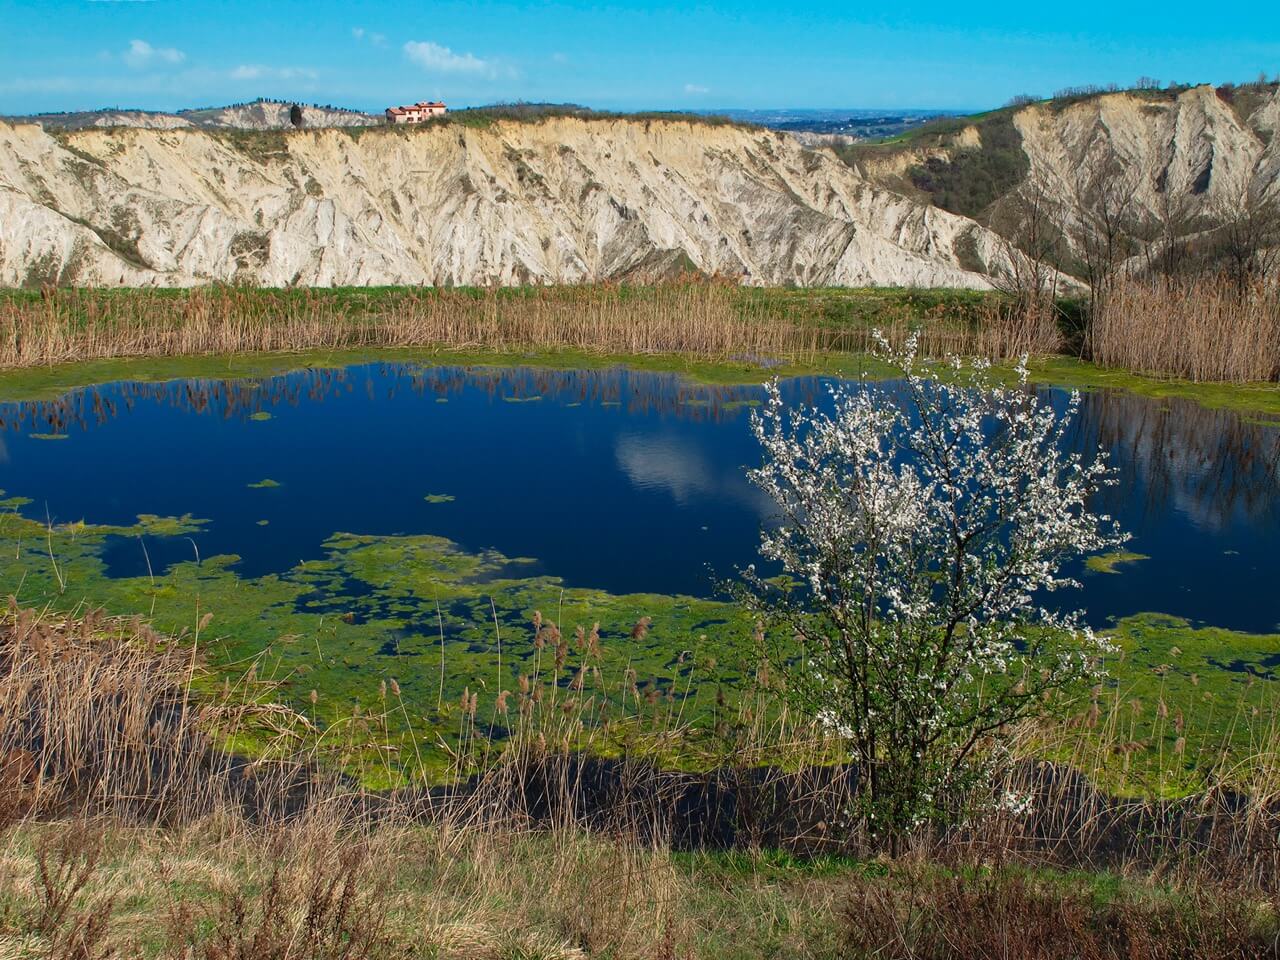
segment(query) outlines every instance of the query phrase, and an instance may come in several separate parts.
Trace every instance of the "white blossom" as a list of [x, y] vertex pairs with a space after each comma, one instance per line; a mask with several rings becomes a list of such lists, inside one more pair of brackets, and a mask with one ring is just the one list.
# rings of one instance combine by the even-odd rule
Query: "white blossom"
[[1101, 451], [1088, 458], [1071, 451], [1064, 435], [1081, 399], [1073, 393], [1061, 414], [1029, 387], [1026, 357], [1017, 364], [1015, 386], [997, 384], [987, 362], [951, 363], [946, 382], [932, 379], [920, 368], [914, 337], [897, 353], [882, 343], [880, 353], [903, 370], [903, 380], [887, 389], [863, 384], [832, 387], [833, 412], [786, 408], [776, 380], [751, 424], [766, 457], [750, 478], [775, 502], [782, 522], [762, 533], [761, 554], [805, 587], [783, 597], [752, 568], [745, 573], [751, 595], [763, 610], [788, 620], [806, 649], [792, 664], [792, 685], [827, 726], [847, 737], [863, 767], [893, 779], [891, 821], [916, 822], [919, 804], [955, 779], [978, 747], [1012, 721], [1041, 708], [1045, 693], [1095, 676], [1108, 647], [1083, 625], [1081, 612], [1057, 610], [1046, 598], [1078, 583], [1063, 569], [1072, 558], [1112, 548], [1126, 540], [1109, 517], [1094, 514], [1087, 501], [1098, 487], [1116, 482]]

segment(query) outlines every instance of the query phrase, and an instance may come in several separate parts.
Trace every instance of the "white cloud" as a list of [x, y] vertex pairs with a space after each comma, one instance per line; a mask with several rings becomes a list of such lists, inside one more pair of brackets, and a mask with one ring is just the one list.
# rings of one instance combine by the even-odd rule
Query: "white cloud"
[[274, 67], [252, 64], [246, 64], [235, 67], [230, 73], [231, 80], [253, 80], [266, 79], [288, 81], [295, 81], [299, 80], [310, 81], [318, 79], [318, 74], [316, 70], [308, 68], [292, 67]]
[[691, 83], [686, 83], [684, 87], [684, 93], [691, 95], [702, 95], [710, 93], [710, 89], [708, 87]]
[[408, 41], [403, 48], [406, 57], [427, 71], [441, 73], [479, 74], [492, 76], [496, 73], [495, 65], [470, 53], [458, 54], [447, 47], [428, 41]]
[[712, 462], [705, 450], [686, 438], [673, 434], [642, 435], [625, 433], [615, 438], [615, 456], [617, 466], [633, 485], [641, 491], [663, 491], [683, 506], [700, 499], [710, 502], [734, 502], [753, 510], [763, 519], [769, 515], [771, 505], [766, 496], [754, 487], [742, 472]]
[[360, 27], [354, 27], [351, 31], [353, 37], [357, 40], [363, 39], [365, 32], [364, 28]]
[[148, 66], [154, 63], [177, 64], [185, 60], [186, 56], [182, 51], [171, 47], [155, 47], [146, 41], [139, 39], [135, 39], [130, 42], [129, 48], [123, 55], [124, 60], [130, 67], [139, 68]]

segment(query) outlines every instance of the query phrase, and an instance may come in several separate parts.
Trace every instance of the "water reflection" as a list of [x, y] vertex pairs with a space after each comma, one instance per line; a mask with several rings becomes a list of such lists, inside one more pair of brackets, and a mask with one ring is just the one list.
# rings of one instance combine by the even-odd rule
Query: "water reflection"
[[0, 404], [0, 427], [11, 431], [57, 433], [88, 429], [131, 414], [144, 405], [232, 420], [248, 419], [277, 408], [322, 403], [362, 390], [367, 398], [394, 401], [407, 394], [444, 400], [469, 392], [507, 401], [530, 401], [550, 396], [559, 402], [622, 407], [627, 413], [674, 415], [697, 422], [720, 422], [737, 417], [743, 405], [757, 401], [760, 390], [750, 385], [702, 385], [672, 373], [631, 374], [618, 369], [588, 370], [553, 370], [538, 368], [444, 367], [385, 363], [343, 368], [306, 369], [261, 380], [196, 379], [161, 383], [125, 382], [76, 389], [54, 400]]
[[703, 498], [713, 497], [731, 500], [754, 512], [762, 523], [770, 513], [770, 502], [748, 480], [741, 466], [715, 461], [708, 451], [685, 437], [624, 432], [617, 437], [615, 447], [618, 467], [639, 491], [659, 491], [670, 497], [679, 507], [686, 508]]
[[1085, 450], [1100, 444], [1124, 470], [1127, 483], [1107, 491], [1106, 500], [1113, 509], [1134, 501], [1135, 491], [1142, 491], [1144, 514], [1156, 518], [1170, 510], [1179, 512], [1205, 532], [1221, 531], [1239, 522], [1276, 525], [1280, 488], [1280, 429], [1249, 421], [1232, 411], [1206, 408], [1185, 399], [1154, 401], [1121, 391], [1106, 391], [1087, 396], [1077, 423], [1078, 442]]
[[[245, 576], [280, 571], [321, 554], [321, 543], [336, 530], [382, 535], [433, 532], [469, 548], [538, 559], [537, 568], [575, 584], [625, 592], [709, 594], [708, 564], [723, 575], [755, 559], [758, 529], [770, 510], [742, 473], [760, 457], [747, 426], [747, 410], [764, 395], [758, 386], [696, 384], [678, 375], [630, 371], [426, 366], [408, 363], [380, 363], [339, 369], [313, 369], [260, 380], [193, 380], [159, 384], [121, 383], [74, 391], [55, 401], [0, 405], [0, 489], [32, 498], [33, 517], [123, 523], [140, 513], [206, 516], [212, 523], [194, 538], [202, 556], [235, 553]], [[1273, 588], [1280, 570], [1280, 428], [1179, 400], [1150, 400], [1120, 391], [1086, 394], [1070, 437], [1078, 449], [1107, 448], [1123, 480], [1097, 504], [1136, 536], [1130, 548], [1151, 557], [1116, 574], [1087, 574], [1083, 594], [1065, 601], [1085, 604], [1095, 622], [1148, 609], [1248, 630], [1271, 630], [1280, 618]], [[112, 545], [105, 559], [114, 574], [142, 574], [146, 557], [134, 541]], [[787, 403], [826, 404], [827, 380], [800, 377], [783, 385]], [[149, 559], [159, 565], [192, 556], [190, 542], [147, 544]], [[1059, 406], [1067, 402], [1063, 391], [1043, 391]], [[45, 443], [36, 436], [63, 434], [68, 441]]]

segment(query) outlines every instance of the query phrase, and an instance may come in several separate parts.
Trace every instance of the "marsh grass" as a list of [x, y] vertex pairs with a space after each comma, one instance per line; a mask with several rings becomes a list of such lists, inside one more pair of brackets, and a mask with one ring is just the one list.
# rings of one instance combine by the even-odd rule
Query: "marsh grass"
[[[1081, 772], [1121, 762], [1132, 736], [1129, 705], [1110, 691], [1061, 707], [1057, 720], [1024, 729], [1007, 756], [992, 757], [992, 776], [981, 796], [960, 797], [946, 825], [923, 827], [900, 859], [889, 862], [847, 817], [852, 779], [828, 733], [788, 713], [773, 670], [762, 662], [745, 695], [698, 727], [684, 715], [679, 691], [653, 688], [629, 670], [614, 678], [599, 672], [599, 627], [564, 628], [552, 615], [534, 614], [536, 656], [512, 687], [480, 685], [458, 697], [446, 776], [414, 754], [446, 745], [393, 742], [395, 715], [404, 709], [395, 680], [380, 689], [381, 708], [318, 728], [251, 665], [238, 682], [215, 683], [200, 661], [200, 622], [182, 637], [159, 636], [140, 620], [108, 618], [87, 609], [61, 616], [12, 606], [0, 619], [0, 954], [7, 956], [240, 958], [539, 957], [987, 956], [1102, 957], [1266, 956], [1277, 933], [1277, 739], [1274, 718], [1247, 718], [1258, 730], [1255, 761], [1214, 769], [1200, 793], [1177, 802], [1118, 798], [1097, 790]], [[366, 791], [348, 770], [393, 763], [420, 767], [420, 781], [393, 791]], [[228, 745], [256, 743], [255, 757], [230, 755]], [[1057, 915], [1066, 933], [1050, 936]]]
[[0, 366], [16, 367], [78, 360], [138, 356], [167, 356], [371, 347], [440, 347], [504, 351], [537, 348], [643, 354], [664, 353], [721, 359], [740, 354], [762, 357], [804, 355], [821, 346], [816, 332], [783, 318], [767, 304], [739, 302], [732, 287], [719, 283], [684, 282], [648, 287], [531, 288], [516, 296], [497, 290], [404, 290], [361, 297], [305, 292], [299, 294], [226, 288], [206, 288], [177, 293], [50, 290], [39, 300], [9, 300], [0, 307]]
[[948, 353], [1003, 357], [1056, 350], [1058, 337], [1039, 323], [1029, 325], [991, 297], [963, 293], [762, 291], [723, 281], [692, 278], [649, 286], [610, 285], [469, 289], [301, 290], [279, 291], [213, 287], [181, 291], [45, 289], [40, 296], [0, 296], [0, 367], [17, 368], [84, 360], [384, 347], [403, 347], [493, 351], [570, 350], [604, 354], [681, 355], [703, 360], [808, 361], [820, 352], [866, 350], [877, 327], [899, 340], [915, 329], [923, 330], [923, 347], [938, 357]]
[[1146, 374], [1177, 377], [1195, 381], [1274, 381], [1280, 377], [1280, 288], [1273, 282], [1253, 281], [1243, 287], [1228, 278], [1198, 277], [1191, 279], [1117, 282], [1098, 306], [1090, 320], [1086, 342], [1087, 353], [1095, 362]]

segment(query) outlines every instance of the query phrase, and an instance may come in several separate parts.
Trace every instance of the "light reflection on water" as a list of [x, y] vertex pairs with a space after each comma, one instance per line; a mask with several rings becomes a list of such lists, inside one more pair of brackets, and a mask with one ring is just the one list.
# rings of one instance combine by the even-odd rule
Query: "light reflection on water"
[[[0, 489], [33, 498], [30, 516], [127, 524], [138, 514], [195, 515], [213, 521], [195, 539], [202, 556], [237, 553], [244, 576], [280, 571], [320, 554], [320, 543], [336, 530], [370, 534], [431, 533], [446, 536], [468, 548], [538, 559], [537, 569], [576, 584], [623, 592], [710, 594], [710, 567], [723, 576], [754, 560], [758, 529], [769, 509], [743, 471], [760, 458], [748, 428], [748, 407], [763, 396], [758, 386], [702, 386], [675, 375], [614, 369], [581, 371], [444, 367], [389, 363], [299, 372], [257, 381], [190, 380], [163, 384], [113, 384], [74, 392], [55, 402], [0, 405]], [[1095, 622], [1149, 609], [1252, 632], [1270, 630], [1279, 622], [1280, 428], [1190, 403], [1108, 391], [1086, 395], [1071, 437], [1082, 450], [1102, 444], [1122, 478], [1098, 503], [1136, 537], [1128, 548], [1152, 557], [1111, 574], [1088, 574], [1081, 602]], [[111, 573], [136, 575], [146, 571], [137, 542], [120, 542], [106, 554]], [[805, 377], [784, 384], [790, 403], [825, 403], [826, 381]], [[148, 543], [152, 564], [190, 558], [189, 542]], [[66, 441], [37, 440], [35, 434], [68, 434]], [[452, 496], [452, 501], [427, 502], [431, 494]], [[281, 486], [249, 488], [265, 478]], [[1047, 391], [1061, 405], [1066, 393]]]

